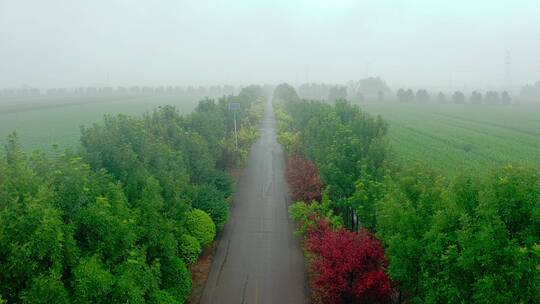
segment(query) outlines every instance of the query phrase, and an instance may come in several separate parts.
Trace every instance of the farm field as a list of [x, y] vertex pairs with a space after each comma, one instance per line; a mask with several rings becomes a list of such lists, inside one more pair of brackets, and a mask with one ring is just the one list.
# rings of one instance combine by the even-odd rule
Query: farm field
[[54, 144], [59, 145], [61, 149], [76, 145], [80, 135], [80, 126], [99, 122], [106, 113], [112, 115], [120, 113], [138, 115], [162, 105], [170, 104], [175, 106], [183, 113], [191, 112], [195, 107], [199, 99], [195, 98], [178, 96], [147, 96], [127, 97], [112, 96], [110, 97], [72, 97], [26, 98], [0, 99], [0, 144], [4, 143], [11, 132], [16, 131], [23, 149], [28, 151], [39, 149], [49, 152]]
[[452, 176], [463, 173], [474, 173], [478, 171], [510, 164], [540, 167], [540, 105], [515, 105], [506, 107], [477, 105], [429, 105], [389, 103], [387, 104], [362, 104], [361, 108], [372, 114], [380, 114], [389, 124], [389, 132], [388, 137], [394, 153], [406, 161], [424, 163], [432, 169], [442, 172], [446, 175]]

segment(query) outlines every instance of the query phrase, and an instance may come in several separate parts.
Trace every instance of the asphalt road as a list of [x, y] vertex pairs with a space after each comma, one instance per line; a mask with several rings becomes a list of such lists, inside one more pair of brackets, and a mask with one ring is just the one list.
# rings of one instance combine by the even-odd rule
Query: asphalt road
[[304, 262], [298, 238], [294, 234], [294, 224], [288, 217], [287, 208], [289, 204], [288, 190], [284, 174], [285, 167], [283, 151], [276, 139], [276, 125], [270, 101], [264, 114], [260, 138], [253, 146], [245, 168], [240, 178], [231, 212], [231, 216], [222, 233], [210, 273], [203, 292], [201, 303], [206, 304], [228, 303], [241, 304], [286, 304], [305, 303], [308, 290]]

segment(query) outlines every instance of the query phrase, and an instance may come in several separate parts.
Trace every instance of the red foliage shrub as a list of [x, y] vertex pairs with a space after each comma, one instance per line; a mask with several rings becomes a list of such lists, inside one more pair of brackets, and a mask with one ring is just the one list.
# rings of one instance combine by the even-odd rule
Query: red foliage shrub
[[305, 245], [306, 249], [313, 253], [317, 255], [321, 254], [323, 238], [328, 234], [331, 233], [332, 228], [330, 226], [329, 222], [325, 218], [321, 218], [313, 216], [309, 219], [316, 223], [315, 226], [308, 229], [305, 240]]
[[297, 155], [289, 157], [286, 172], [288, 182], [291, 192], [293, 201], [303, 201], [307, 203], [315, 200], [320, 202], [321, 198], [321, 193], [322, 185], [318, 168], [310, 161], [300, 156]]
[[326, 220], [319, 220], [316, 226], [308, 231], [305, 247], [315, 255], [310, 268], [314, 274], [312, 281], [315, 297], [323, 303], [335, 304], [348, 303], [382, 303], [387, 302], [391, 291], [391, 283], [385, 272], [387, 264], [383, 249], [379, 241], [371, 234], [367, 230], [363, 230], [358, 233], [351, 232], [344, 229], [332, 230]]

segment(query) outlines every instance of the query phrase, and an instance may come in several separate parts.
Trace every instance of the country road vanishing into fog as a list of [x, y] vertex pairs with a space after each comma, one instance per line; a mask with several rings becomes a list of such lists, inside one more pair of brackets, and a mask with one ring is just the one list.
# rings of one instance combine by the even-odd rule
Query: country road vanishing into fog
[[264, 115], [260, 138], [253, 146], [238, 185], [231, 211], [231, 216], [222, 233], [209, 277], [205, 286], [201, 303], [205, 304], [230, 303], [238, 304], [245, 303], [255, 304], [276, 303], [305, 303], [307, 296], [307, 284], [303, 258], [299, 241], [294, 235], [294, 224], [288, 217], [287, 207], [289, 203], [288, 190], [284, 174], [285, 166], [283, 150], [276, 140], [276, 125], [271, 100], [267, 105]]

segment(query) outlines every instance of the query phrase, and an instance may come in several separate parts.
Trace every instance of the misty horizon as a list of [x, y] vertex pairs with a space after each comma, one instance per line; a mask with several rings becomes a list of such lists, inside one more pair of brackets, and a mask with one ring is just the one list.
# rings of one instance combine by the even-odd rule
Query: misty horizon
[[233, 2], [213, 1], [204, 3], [185, 1], [165, 1], [155, 4], [138, 1], [49, 2], [0, 0], [0, 88], [28, 86], [45, 88], [91, 86], [105, 83], [112, 86], [147, 85], [204, 85], [221, 84], [238, 85], [254, 83], [340, 83], [378, 75], [394, 89], [401, 87], [498, 87], [510, 84], [516, 88], [540, 80], [540, 40], [538, 36], [540, 3], [531, 0], [491, 2], [487, 1], [440, 3], [429, 1], [380, 1], [376, 3], [305, 1], [291, 3], [284, 1]]

